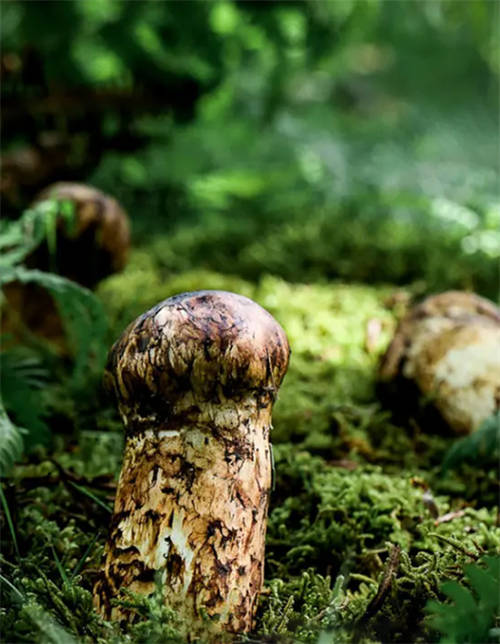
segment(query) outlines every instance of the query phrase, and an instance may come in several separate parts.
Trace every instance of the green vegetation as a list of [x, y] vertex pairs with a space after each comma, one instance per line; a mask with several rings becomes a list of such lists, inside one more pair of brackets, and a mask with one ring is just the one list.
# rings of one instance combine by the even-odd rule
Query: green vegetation
[[1, 510], [0, 632], [4, 641], [54, 643], [179, 642], [177, 617], [158, 599], [129, 596], [138, 620], [126, 630], [102, 620], [92, 609], [92, 587], [105, 542], [123, 442], [122, 422], [98, 381], [109, 345], [132, 319], [171, 294], [204, 288], [226, 289], [247, 295], [266, 307], [287, 330], [293, 358], [272, 418], [276, 478], [268, 525], [265, 589], [250, 642], [498, 642], [500, 615], [497, 597], [500, 538], [498, 511], [498, 417], [490, 419], [476, 435], [461, 440], [411, 419], [401, 427], [381, 405], [375, 387], [377, 363], [411, 297], [451, 288], [467, 288], [496, 300], [499, 294], [500, 221], [497, 114], [498, 44], [493, 31], [498, 5], [486, 1], [401, 3], [369, 1], [281, 3], [191, 3], [187, 14], [182, 3], [78, 0], [54, 3], [8, 3], [3, 7], [4, 141], [8, 152], [31, 145], [48, 155], [42, 134], [56, 135], [69, 149], [64, 168], [43, 176], [45, 182], [70, 176], [95, 185], [118, 198], [129, 213], [133, 229], [133, 249], [126, 270], [101, 282], [94, 294], [54, 273], [42, 273], [22, 263], [41, 238], [53, 245], [56, 210], [50, 203], [26, 210], [39, 185], [27, 182], [3, 196], [11, 219], [0, 227], [1, 282], [34, 280], [55, 298], [68, 335], [66, 354], [35, 337], [2, 338], [0, 430]]

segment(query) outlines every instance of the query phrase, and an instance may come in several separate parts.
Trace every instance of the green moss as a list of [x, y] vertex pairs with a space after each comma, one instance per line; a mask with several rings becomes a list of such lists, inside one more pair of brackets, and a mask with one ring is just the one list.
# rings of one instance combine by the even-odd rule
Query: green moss
[[134, 250], [131, 255], [129, 263], [123, 272], [110, 277], [100, 283], [97, 292], [105, 307], [109, 317], [113, 338], [122, 332], [126, 326], [138, 316], [162, 300], [181, 292], [208, 289], [229, 290], [253, 297], [254, 285], [239, 278], [200, 270], [192, 270], [178, 275], [161, 268], [149, 250]]
[[[378, 357], [385, 347], [396, 322], [394, 313], [385, 304], [392, 287], [371, 287], [338, 283], [295, 284], [267, 275], [253, 283], [234, 276], [197, 270], [171, 275], [146, 251], [135, 251], [126, 271], [103, 282], [98, 292], [107, 310], [115, 338], [131, 320], [162, 299], [179, 292], [208, 288], [232, 290], [254, 298], [283, 324], [293, 349], [290, 367], [275, 408], [273, 438], [276, 467], [276, 488], [272, 495], [267, 538], [266, 590], [261, 599], [253, 640], [315, 642], [429, 641], [435, 636], [423, 610], [429, 599], [444, 600], [439, 588], [443, 581], [463, 578], [463, 565], [481, 554], [500, 552], [500, 530], [495, 509], [498, 472], [465, 465], [443, 476], [440, 463], [454, 438], [415, 426], [398, 427], [377, 401], [374, 384]], [[157, 597], [133, 599], [139, 620], [124, 633], [117, 625], [104, 622], [91, 608], [91, 589], [106, 537], [113, 486], [120, 469], [122, 437], [120, 422], [110, 402], [96, 401], [93, 409], [84, 397], [69, 404], [61, 392], [52, 398], [53, 422], [61, 422], [72, 431], [58, 435], [52, 449], [33, 453], [28, 464], [17, 466], [6, 495], [13, 514], [22, 559], [17, 561], [10, 538], [3, 529], [4, 576], [17, 590], [5, 589], [11, 610], [1, 609], [2, 630], [14, 641], [118, 642], [178, 642], [175, 618]], [[375, 613], [367, 619], [366, 611], [386, 573], [389, 550], [396, 545], [401, 546], [401, 559], [389, 592]], [[415, 476], [431, 488], [439, 513], [459, 511], [453, 520], [436, 525], [423, 498], [422, 488], [411, 483]]]

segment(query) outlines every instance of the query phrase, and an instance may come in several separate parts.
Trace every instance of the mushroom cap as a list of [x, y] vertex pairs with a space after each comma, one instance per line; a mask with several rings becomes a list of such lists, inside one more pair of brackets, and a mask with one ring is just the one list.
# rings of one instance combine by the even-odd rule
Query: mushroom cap
[[380, 377], [397, 395], [397, 405], [405, 401], [405, 390], [409, 395], [408, 384], [416, 386], [411, 396], [418, 393], [430, 402], [448, 426], [458, 433], [467, 433], [474, 430], [500, 407], [500, 310], [491, 302], [472, 293], [450, 291], [427, 299], [413, 308], [400, 323], [380, 366]]
[[449, 291], [437, 295], [429, 296], [411, 309], [398, 325], [394, 337], [381, 361], [379, 375], [382, 380], [389, 380], [397, 376], [409, 355], [418, 351], [417, 347], [423, 342], [427, 342], [430, 337], [449, 329], [459, 326], [473, 324], [490, 327], [500, 327], [500, 309], [488, 300], [475, 294], [461, 291]]
[[[130, 243], [130, 229], [128, 217], [117, 201], [94, 187], [78, 183], [66, 182], [58, 182], [47, 187], [37, 195], [33, 203], [35, 204], [48, 199], [60, 201], [66, 200], [75, 203], [75, 230], [66, 229], [62, 220], [58, 226], [59, 239], [57, 252], [60, 256], [57, 261], [58, 269], [61, 273], [82, 284], [91, 286], [104, 277], [123, 268], [126, 264]], [[43, 260], [39, 256], [35, 261]]]
[[186, 419], [199, 413], [199, 406], [208, 403], [215, 405], [234, 404], [253, 396], [261, 408], [270, 407], [286, 372], [290, 351], [286, 334], [274, 318], [255, 302], [243, 296], [228, 292], [207, 290], [182, 294], [166, 299], [142, 315], [128, 327], [110, 351], [104, 384], [110, 389], [114, 389], [127, 430], [132, 431], [155, 425], [159, 428], [172, 424], [176, 418]]

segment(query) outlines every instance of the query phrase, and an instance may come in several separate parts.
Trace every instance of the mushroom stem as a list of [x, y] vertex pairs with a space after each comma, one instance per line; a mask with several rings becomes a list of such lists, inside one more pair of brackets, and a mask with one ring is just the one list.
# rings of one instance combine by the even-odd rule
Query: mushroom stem
[[110, 604], [123, 587], [142, 594], [151, 594], [159, 582], [166, 603], [182, 618], [186, 639], [218, 635], [221, 631], [244, 632], [251, 630], [263, 577], [265, 535], [271, 472], [269, 436], [272, 404], [287, 367], [289, 350], [284, 331], [267, 312], [246, 298], [229, 293], [206, 291], [168, 299], [134, 323], [111, 351], [109, 372], [128, 434], [103, 571], [94, 591], [96, 606], [107, 619], [130, 620], [129, 609]]

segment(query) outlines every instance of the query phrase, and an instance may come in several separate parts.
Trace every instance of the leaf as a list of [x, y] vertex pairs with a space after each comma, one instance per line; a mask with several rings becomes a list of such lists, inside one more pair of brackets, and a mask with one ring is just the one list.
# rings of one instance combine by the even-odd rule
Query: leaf
[[20, 554], [18, 546], [17, 539], [12, 518], [10, 512], [5, 495], [1, 486], [0, 487], [0, 501], [3, 508], [4, 512], [14, 545], [16, 554], [18, 558], [20, 558]]
[[500, 450], [500, 413], [497, 413], [486, 419], [476, 431], [470, 435], [456, 441], [446, 454], [442, 464], [442, 470], [444, 474], [448, 469], [454, 468], [464, 462], [485, 462], [497, 458]]
[[41, 644], [77, 644], [77, 640], [64, 628], [45, 610], [37, 602], [29, 601], [25, 607], [25, 611], [30, 619], [39, 631], [39, 637], [37, 641]]
[[52, 551], [56, 565], [57, 568], [63, 582], [64, 583], [69, 584], [69, 579], [60, 559], [59, 558], [55, 549], [52, 545], [51, 547]]
[[28, 349], [17, 347], [0, 354], [1, 363], [0, 384], [5, 412], [9, 414], [11, 422], [25, 432], [24, 441], [25, 448], [29, 450], [33, 446], [40, 444], [47, 444], [50, 434], [49, 428], [43, 419], [45, 408], [42, 388], [46, 385], [48, 373], [42, 365], [41, 360]]
[[469, 564], [464, 567], [464, 578], [471, 585], [471, 590], [455, 581], [442, 583], [441, 591], [451, 599], [453, 603], [441, 603], [432, 600], [427, 603], [426, 610], [431, 616], [433, 627], [440, 631], [443, 636], [441, 642], [465, 643], [470, 642], [486, 642], [497, 618], [500, 616], [500, 556], [491, 557], [485, 556], [476, 564]]
[[15, 461], [22, 455], [24, 446], [22, 435], [26, 430], [15, 425], [8, 416], [3, 405], [3, 402], [0, 397], [0, 477], [6, 476]]
[[78, 562], [73, 571], [71, 575], [70, 580], [71, 581], [76, 577], [84, 566], [85, 562], [93, 548], [96, 542], [100, 535], [100, 530], [94, 536], [85, 551], [81, 558]]
[[25, 596], [7, 579], [2, 575], [0, 573], [0, 581], [6, 585], [16, 596], [16, 597], [22, 601], [25, 601]]
[[446, 582], [441, 585], [441, 591], [447, 595], [451, 599], [463, 610], [471, 614], [473, 614], [476, 608], [472, 592], [455, 582]]
[[493, 611], [498, 610], [500, 603], [500, 589], [498, 576], [491, 575], [491, 571], [485, 570], [473, 565], [469, 565], [465, 567], [466, 576], [470, 582], [472, 587], [479, 599], [479, 603], [487, 610]]
[[98, 497], [86, 488], [75, 483], [71, 481], [68, 481], [70, 485], [71, 485], [77, 490], [83, 494], [88, 497], [108, 512], [112, 514], [112, 508]]
[[0, 286], [13, 281], [18, 281], [22, 283], [35, 283], [47, 289], [55, 299], [59, 309], [69, 341], [69, 345], [74, 351], [75, 364], [73, 376], [73, 384], [80, 386], [88, 375], [96, 372], [101, 373], [107, 352], [106, 336], [107, 332], [107, 321], [101, 303], [91, 291], [61, 276], [36, 270], [32, 270], [17, 266], [6, 268], [0, 278]]
[[38, 203], [23, 212], [22, 216], [17, 221], [0, 221], [0, 268], [12, 267], [22, 262], [45, 239], [52, 259], [55, 257], [58, 221], [62, 221], [67, 229], [75, 224], [75, 211], [74, 204], [70, 201], [60, 201], [48, 199]]

